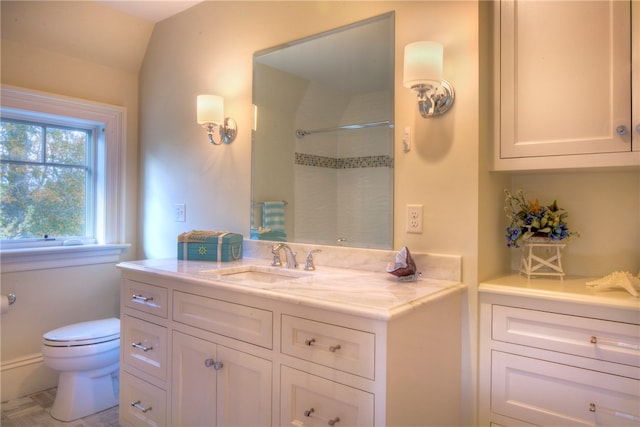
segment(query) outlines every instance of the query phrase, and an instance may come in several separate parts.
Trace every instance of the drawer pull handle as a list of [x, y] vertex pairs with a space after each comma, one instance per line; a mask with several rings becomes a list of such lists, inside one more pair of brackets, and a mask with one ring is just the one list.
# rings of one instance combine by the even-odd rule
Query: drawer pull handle
[[134, 341], [132, 344], [133, 349], [134, 348], [136, 348], [145, 352], [152, 350], [153, 350], [153, 346], [147, 347], [143, 346], [141, 342], [135, 343]]
[[152, 301], [153, 299], [153, 297], [146, 297], [142, 295], [133, 294], [132, 297], [133, 300], [138, 301], [145, 302]]
[[214, 359], [208, 358], [209, 359], [205, 359], [204, 363], [206, 367], [213, 367], [215, 371], [216, 370], [219, 370], [223, 368], [223, 363], [219, 361], [215, 361]]
[[605, 338], [599, 338], [595, 336], [591, 336], [590, 343], [594, 344], [598, 344], [598, 343], [617, 347], [634, 350], [639, 351], [640, 349], [640, 344], [636, 344], [607, 339]]
[[596, 409], [601, 412], [628, 420], [636, 422], [640, 422], [640, 417], [635, 415], [602, 406], [598, 406], [594, 403], [589, 403], [589, 411], [595, 413]]
[[[332, 419], [325, 420], [329, 426], [333, 426], [340, 421], [340, 418], [339, 417], [335, 417]], [[309, 410], [304, 411], [304, 416], [307, 417], [311, 417], [314, 412], [315, 412], [314, 408], [307, 409]]]
[[[337, 345], [329, 346], [328, 350], [331, 352], [335, 352], [340, 349], [341, 349], [341, 345], [337, 344], [335, 344]], [[305, 345], [310, 346], [311, 346], [316, 343], [316, 342], [315, 338], [313, 338], [305, 340]]]
[[137, 401], [133, 401], [131, 402], [131, 406], [134, 407], [144, 413], [148, 412], [149, 411], [153, 408], [150, 406], [146, 408], [141, 405], [141, 401], [139, 400]]

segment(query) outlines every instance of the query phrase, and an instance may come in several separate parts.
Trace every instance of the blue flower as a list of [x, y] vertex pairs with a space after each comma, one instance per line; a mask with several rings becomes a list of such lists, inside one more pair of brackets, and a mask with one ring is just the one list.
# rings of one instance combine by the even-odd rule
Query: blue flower
[[513, 194], [508, 190], [505, 189], [505, 211], [511, 224], [506, 229], [507, 246], [512, 247], [520, 247], [519, 242], [528, 239], [533, 236], [546, 237], [555, 240], [562, 240], [574, 235], [579, 236], [577, 232], [570, 232], [565, 220], [568, 214], [558, 207], [556, 200], [550, 206], [540, 206], [537, 200], [533, 204], [531, 201], [527, 201], [521, 189]]

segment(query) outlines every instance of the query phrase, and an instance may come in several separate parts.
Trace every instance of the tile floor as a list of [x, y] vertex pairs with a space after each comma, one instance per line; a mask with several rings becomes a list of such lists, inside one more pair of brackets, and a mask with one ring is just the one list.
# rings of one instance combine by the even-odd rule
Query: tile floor
[[72, 422], [63, 422], [56, 420], [50, 416], [49, 411], [55, 397], [56, 389], [54, 388], [49, 390], [44, 391], [28, 396], [0, 403], [0, 410], [1, 414], [0, 425], [4, 427], [116, 427], [120, 427], [118, 421], [118, 406]]

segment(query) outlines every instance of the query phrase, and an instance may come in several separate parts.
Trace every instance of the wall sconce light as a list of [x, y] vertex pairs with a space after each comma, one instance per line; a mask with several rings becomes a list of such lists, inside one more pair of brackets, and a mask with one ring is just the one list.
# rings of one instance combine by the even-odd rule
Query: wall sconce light
[[202, 127], [206, 129], [210, 143], [215, 145], [228, 144], [234, 141], [237, 134], [236, 122], [232, 119], [228, 117], [224, 118], [224, 101], [221, 96], [213, 95], [197, 95], [197, 121]]
[[404, 61], [404, 74], [403, 85], [418, 92], [418, 105], [421, 116], [425, 118], [434, 117], [442, 114], [450, 109], [454, 101], [454, 90], [452, 85], [442, 78], [443, 62], [443, 46], [437, 42], [427, 41], [421, 41], [408, 44], [405, 48]]

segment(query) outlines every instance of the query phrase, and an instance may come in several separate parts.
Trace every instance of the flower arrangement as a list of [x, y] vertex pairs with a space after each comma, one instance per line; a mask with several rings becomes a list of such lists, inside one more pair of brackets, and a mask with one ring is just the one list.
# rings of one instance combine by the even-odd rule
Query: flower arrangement
[[520, 243], [534, 237], [539, 237], [548, 238], [552, 240], [562, 240], [578, 233], [574, 232], [570, 232], [565, 219], [568, 215], [564, 210], [558, 207], [556, 199], [550, 206], [541, 206], [536, 198], [535, 202], [526, 200], [523, 191], [519, 190], [513, 194], [505, 188], [505, 211], [510, 224], [506, 229], [507, 246], [516, 248], [520, 246]]

